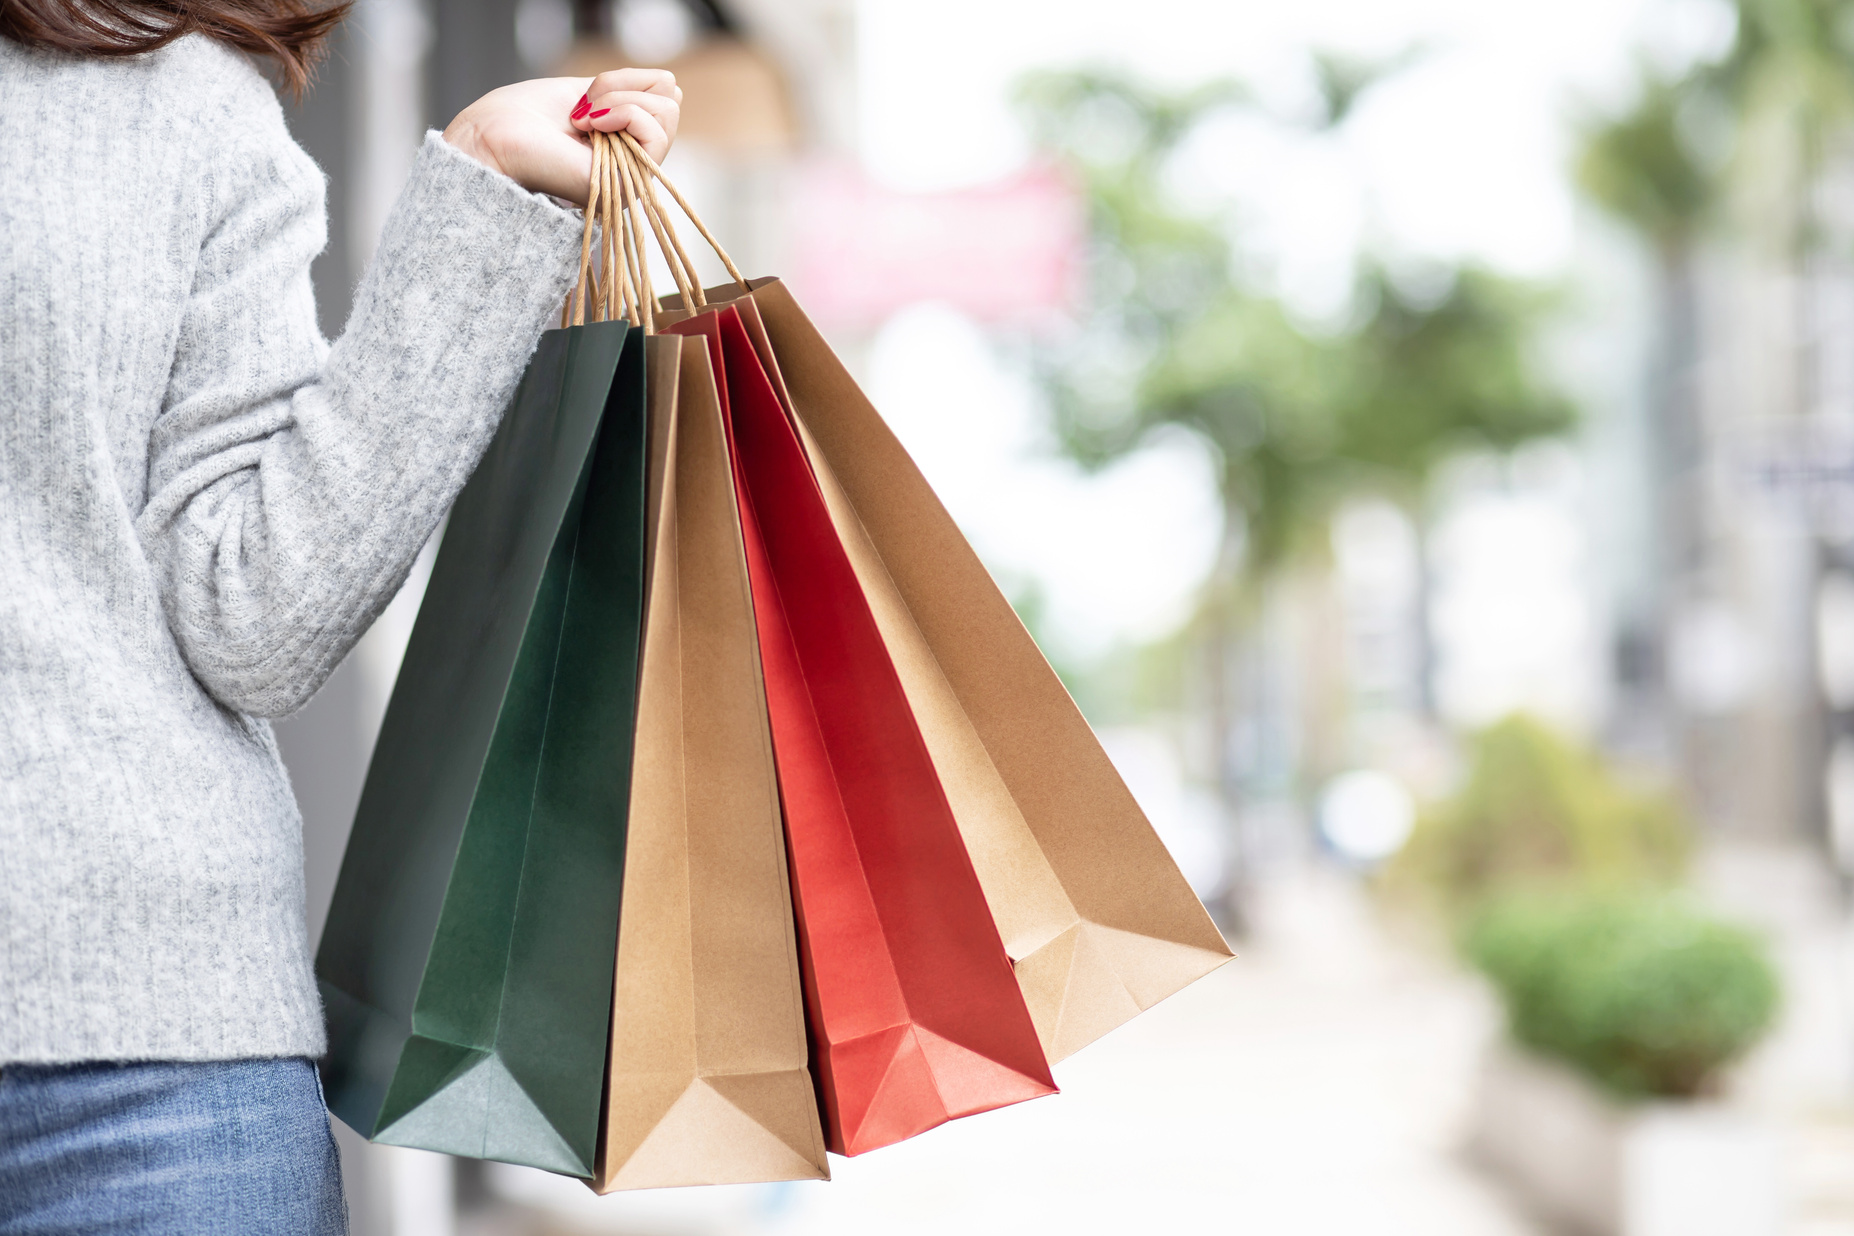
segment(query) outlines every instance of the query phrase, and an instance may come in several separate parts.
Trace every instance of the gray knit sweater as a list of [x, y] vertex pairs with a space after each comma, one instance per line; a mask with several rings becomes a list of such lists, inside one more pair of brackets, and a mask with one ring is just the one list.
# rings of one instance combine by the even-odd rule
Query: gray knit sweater
[[105, 62], [34, 53], [0, 38], [0, 1063], [319, 1055], [325, 1036], [304, 927], [300, 821], [268, 722], [311, 696], [378, 614], [474, 466], [578, 259], [578, 218], [429, 137], [391, 215], [343, 336], [330, 347], [318, 334], [308, 269], [325, 242], [324, 179], [289, 136], [273, 89], [246, 59], [192, 36], [149, 56]]

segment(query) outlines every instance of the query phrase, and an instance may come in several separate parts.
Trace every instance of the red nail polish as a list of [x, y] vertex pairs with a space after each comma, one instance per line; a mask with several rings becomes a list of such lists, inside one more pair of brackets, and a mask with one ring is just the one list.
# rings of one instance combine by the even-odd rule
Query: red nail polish
[[577, 120], [583, 117], [586, 113], [590, 106], [588, 96], [583, 95], [571, 113], [570, 119]]
[[592, 112], [589, 118], [596, 118], [601, 117], [609, 113], [611, 109], [605, 108], [595, 112]]

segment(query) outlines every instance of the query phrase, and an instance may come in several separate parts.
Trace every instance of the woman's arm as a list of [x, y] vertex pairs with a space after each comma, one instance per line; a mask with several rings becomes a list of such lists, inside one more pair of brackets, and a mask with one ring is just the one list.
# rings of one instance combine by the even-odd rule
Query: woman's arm
[[[195, 677], [224, 705], [258, 716], [281, 716], [306, 702], [396, 592], [416, 555], [476, 465], [536, 343], [576, 273], [581, 221], [503, 175], [504, 160], [534, 188], [582, 198], [590, 163], [574, 191], [573, 89], [552, 121], [543, 103], [561, 90], [545, 81], [512, 88], [520, 108], [495, 108], [462, 150], [431, 134], [391, 214], [343, 335], [330, 348], [318, 334], [308, 268], [325, 240], [322, 176], [289, 138], [273, 96], [251, 103], [265, 114], [240, 127], [245, 140], [205, 154], [210, 203], [193, 288], [182, 313], [169, 389], [150, 441], [148, 501], [135, 527], [158, 581], [172, 632]], [[674, 134], [674, 99], [668, 116], [653, 139]]]

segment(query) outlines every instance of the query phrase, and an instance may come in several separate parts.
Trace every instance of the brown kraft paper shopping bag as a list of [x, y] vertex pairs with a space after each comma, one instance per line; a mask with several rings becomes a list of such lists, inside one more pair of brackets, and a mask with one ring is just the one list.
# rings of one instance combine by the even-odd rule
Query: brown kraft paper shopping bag
[[707, 292], [709, 305], [736, 304], [792, 414], [931, 754], [1049, 1059], [1063, 1059], [1232, 958], [1231, 952], [1046, 660], [921, 473], [782, 282], [758, 278], [745, 296], [734, 283]]
[[[1060, 1060], [1231, 959], [1232, 954], [1048, 663], [916, 466], [784, 285], [776, 279], [746, 281], [698, 217], [688, 214], [736, 280], [706, 293], [679, 275], [682, 294], [669, 302], [668, 322], [733, 302], [808, 455], [934, 764], [1049, 1061]], [[638, 159], [688, 212], [690, 205], [631, 142]], [[670, 233], [684, 271], [693, 269]]]
[[778, 797], [750, 596], [715, 380], [705, 348], [658, 335], [647, 340], [650, 404], [649, 561], [639, 703], [604, 1119], [593, 1188], [600, 1193], [629, 1188], [829, 1178], [811, 1075]]

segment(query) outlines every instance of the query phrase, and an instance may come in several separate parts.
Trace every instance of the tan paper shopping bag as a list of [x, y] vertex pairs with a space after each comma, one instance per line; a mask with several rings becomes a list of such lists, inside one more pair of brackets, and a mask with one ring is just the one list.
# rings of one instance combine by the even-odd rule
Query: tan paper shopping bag
[[1231, 953], [1047, 661], [908, 455], [782, 283], [753, 280], [749, 296], [730, 283], [707, 293], [710, 304], [739, 303], [751, 336], [763, 339], [843, 540], [902, 680], [1050, 1061], [1060, 1060], [1231, 959]]
[[604, 1121], [593, 1187], [600, 1193], [629, 1188], [827, 1178], [828, 1169], [810, 1072], [778, 795], [746, 568], [716, 385], [706, 348], [661, 335], [648, 340], [651, 443], [646, 614]]

